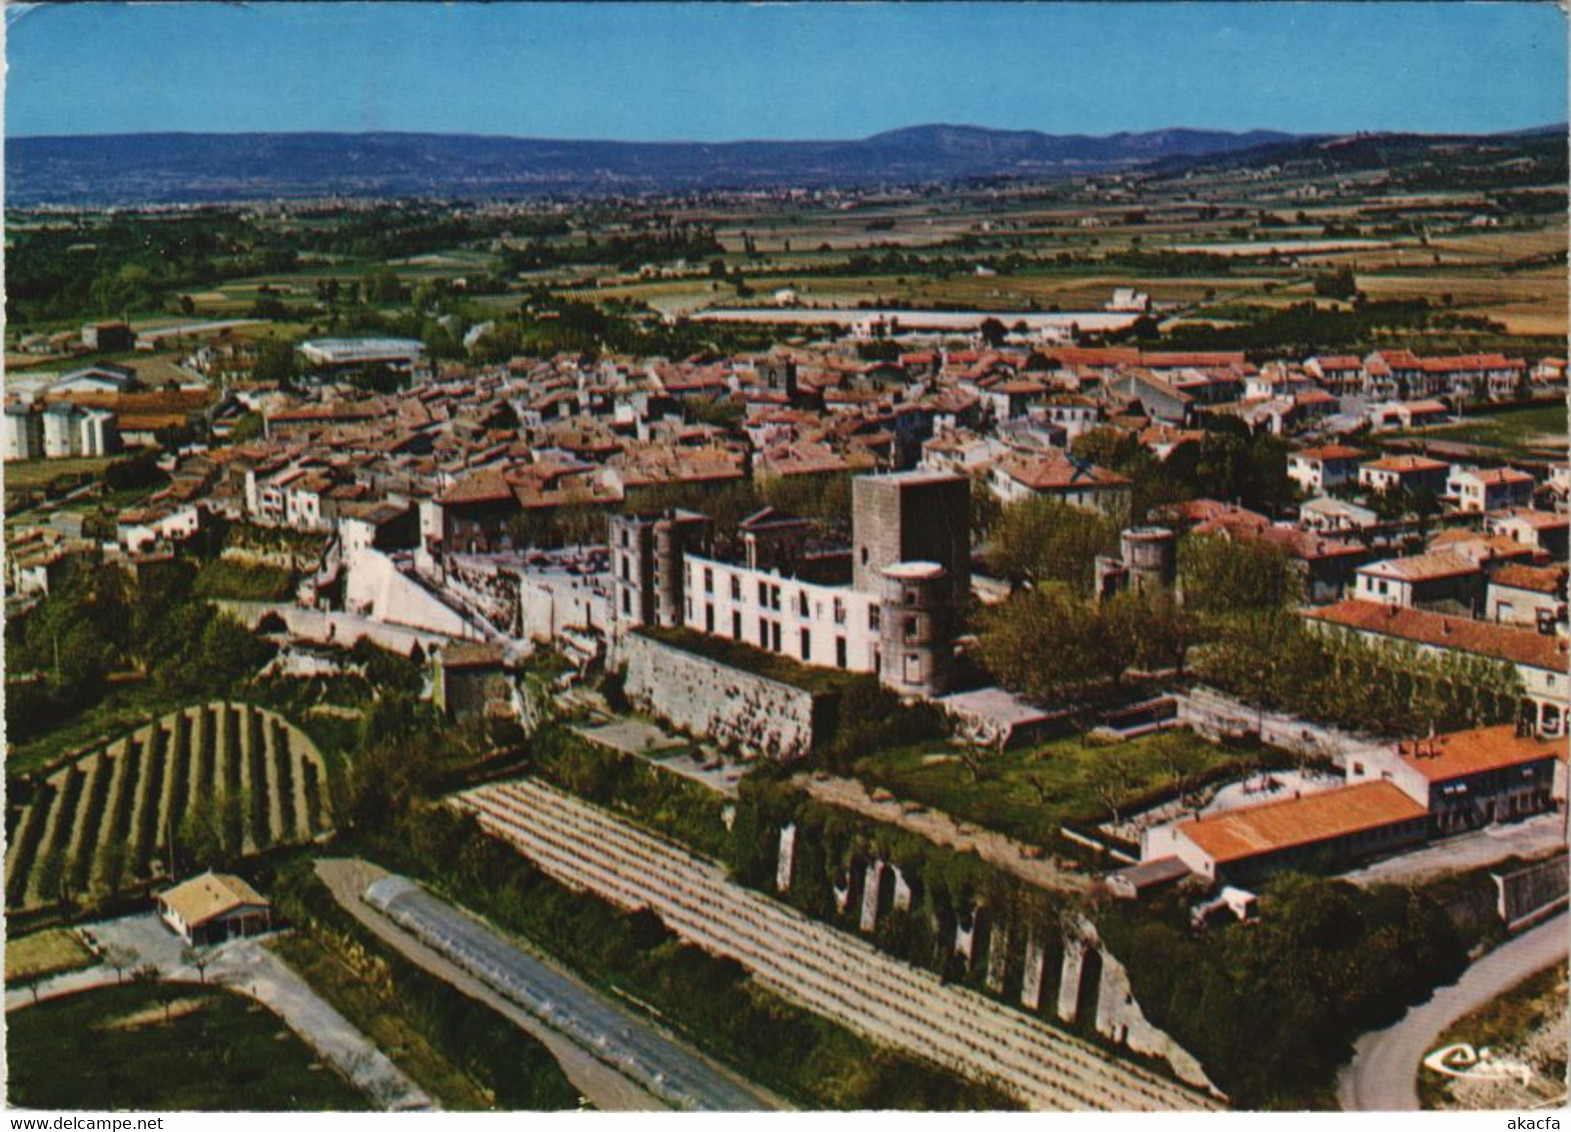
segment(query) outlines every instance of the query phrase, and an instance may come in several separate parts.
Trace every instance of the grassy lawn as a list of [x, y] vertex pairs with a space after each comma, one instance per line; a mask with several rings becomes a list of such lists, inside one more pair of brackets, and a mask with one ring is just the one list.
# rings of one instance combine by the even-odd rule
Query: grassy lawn
[[957, 818], [1029, 843], [1045, 844], [1055, 837], [1064, 822], [1105, 812], [1108, 806], [1099, 791], [1101, 784], [1121, 782], [1120, 797], [1129, 798], [1172, 781], [1174, 769], [1186, 776], [1241, 758], [1240, 754], [1204, 740], [1187, 731], [1173, 731], [1110, 745], [1085, 745], [1073, 737], [987, 756], [977, 777], [950, 747], [930, 745], [870, 756], [855, 763], [856, 776], [869, 785], [885, 787], [898, 797], [931, 806]]
[[195, 579], [194, 591], [197, 596], [205, 598], [221, 598], [256, 601], [280, 601], [289, 599], [294, 591], [293, 575], [290, 570], [272, 566], [242, 563], [231, 559], [215, 559], [204, 564]]
[[270, 1011], [240, 996], [221, 989], [130, 983], [76, 994], [19, 1010], [6, 1017], [9, 1103], [27, 1108], [126, 1111], [336, 1111], [369, 1109], [367, 1099], [330, 1068], [318, 1063], [313, 1052]]
[[[1464, 1042], [1479, 1048], [1487, 1047], [1500, 1051], [1517, 1052], [1536, 1034], [1552, 1027], [1564, 1030], [1567, 1019], [1567, 962], [1562, 962], [1528, 977], [1491, 1002], [1456, 1021], [1439, 1036], [1433, 1048]], [[1447, 1108], [1451, 1099], [1449, 1079], [1421, 1066], [1417, 1074], [1421, 1107], [1427, 1109]], [[1566, 1065], [1549, 1065], [1544, 1076], [1563, 1087]]]
[[1525, 455], [1534, 445], [1555, 444], [1564, 447], [1568, 426], [1567, 409], [1563, 404], [1556, 403], [1513, 409], [1467, 419], [1456, 425], [1424, 431], [1420, 435], [1427, 439], [1445, 440], [1497, 448], [1512, 455]]
[[44, 488], [58, 479], [69, 476], [99, 476], [111, 464], [122, 457], [116, 455], [99, 457], [47, 459], [6, 462], [4, 470], [5, 487], [12, 492]]
[[474, 1111], [492, 1108], [491, 1099], [473, 1079], [432, 1047], [412, 1024], [389, 1001], [314, 940], [297, 933], [273, 939], [266, 945], [308, 982], [315, 991], [393, 1060], [410, 1078], [449, 1111]]
[[8, 985], [16, 985], [53, 975], [94, 965], [96, 959], [72, 932], [62, 929], [52, 929], [13, 939], [7, 938], [5, 945], [5, 980]]

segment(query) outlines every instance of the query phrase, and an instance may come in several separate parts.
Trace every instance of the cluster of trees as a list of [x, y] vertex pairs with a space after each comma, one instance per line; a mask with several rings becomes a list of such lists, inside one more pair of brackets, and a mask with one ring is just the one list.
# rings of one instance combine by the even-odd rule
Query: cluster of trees
[[[1090, 594], [1094, 583], [1094, 559], [1099, 555], [1116, 553], [1119, 545], [1119, 523], [1104, 515], [1045, 498], [1035, 498], [996, 508], [990, 515], [985, 507], [977, 522], [986, 526], [985, 560], [991, 573], [1017, 583], [1061, 583], [1079, 594]], [[978, 491], [972, 494], [992, 497], [988, 491]]]
[[1288, 445], [1280, 438], [1268, 434], [1252, 435], [1245, 424], [1233, 416], [1210, 416], [1201, 421], [1202, 438], [1196, 443], [1181, 444], [1161, 460], [1139, 443], [1138, 438], [1114, 429], [1095, 428], [1075, 439], [1070, 450], [1077, 456], [1131, 478], [1131, 516], [1138, 523], [1155, 507], [1187, 499], [1208, 498], [1237, 503], [1252, 509], [1274, 514], [1294, 499], [1294, 486], [1287, 476]]
[[989, 562], [998, 574], [1030, 587], [981, 615], [976, 657], [995, 678], [1031, 697], [1048, 703], [1082, 698], [1117, 684], [1126, 672], [1184, 668], [1250, 702], [1348, 728], [1402, 735], [1504, 722], [1512, 718], [1521, 684], [1511, 666], [1482, 659], [1425, 654], [1413, 649], [1379, 647], [1352, 637], [1308, 628], [1294, 610], [1303, 598], [1303, 580], [1295, 562], [1279, 547], [1218, 535], [1188, 535], [1179, 540], [1179, 603], [1169, 593], [1121, 594], [1100, 603], [1091, 595], [1095, 555], [1116, 550], [1117, 528], [1101, 516], [1051, 503], [1033, 502], [1006, 506], [993, 525]]
[[1103, 939], [1127, 969], [1144, 1014], [1200, 1059], [1217, 1085], [1241, 1108], [1302, 1108], [1328, 1091], [1357, 1034], [1394, 1022], [1409, 1004], [1424, 999], [1434, 986], [1451, 981], [1467, 964], [1467, 946], [1439, 904], [1419, 892], [1396, 887], [1362, 890], [1349, 884], [1284, 873], [1264, 885], [1259, 923], [1229, 925], [1197, 936], [1186, 925], [1181, 901], [1174, 901], [1163, 916], [1149, 908], [1107, 907], [1099, 925]]
[[1005, 506], [993, 524], [988, 552], [990, 568], [1005, 578], [1029, 586], [1001, 605], [981, 612], [976, 657], [1002, 683], [1044, 703], [1076, 699], [1119, 684], [1127, 671], [1183, 670], [1190, 647], [1217, 638], [1231, 619], [1254, 612], [1288, 610], [1299, 600], [1302, 585], [1290, 559], [1276, 548], [1217, 536], [1189, 536], [1180, 541], [1179, 578], [1183, 602], [1167, 591], [1124, 592], [1099, 602], [1093, 592], [1095, 557], [1118, 550], [1118, 525], [1099, 514], [1048, 501], [1034, 500]]
[[1100, 602], [1079, 596], [1060, 584], [1027, 589], [1004, 604], [982, 611], [976, 657], [995, 678], [1039, 702], [1051, 703], [1083, 697], [1105, 687], [1116, 688], [1129, 670], [1151, 671], [1181, 668], [1193, 633], [1193, 620], [1168, 592], [1133, 593], [1127, 591]]
[[[592, 303], [536, 292], [479, 338], [468, 355], [485, 362], [501, 362], [518, 355], [545, 356], [566, 353], [592, 360], [604, 353], [675, 358], [717, 355], [767, 348], [775, 339], [779, 328], [752, 328], [694, 323], [683, 319], [669, 324], [649, 313], [647, 317], [618, 313]], [[409, 316], [416, 322], [401, 332], [422, 334], [417, 316]], [[383, 323], [390, 328], [401, 325]]]
[[12, 675], [6, 686], [7, 721], [12, 741], [20, 741], [53, 730], [106, 697], [111, 672], [147, 677], [141, 691], [165, 703], [225, 695], [236, 682], [252, 676], [272, 655], [272, 647], [200, 599], [194, 591], [195, 569], [185, 561], [145, 564], [136, 577], [114, 565], [82, 563], [68, 569], [46, 599], [23, 615], [6, 620], [7, 661]]
[[1417, 648], [1371, 643], [1345, 633], [1309, 627], [1291, 611], [1271, 611], [1222, 619], [1215, 638], [1192, 657], [1192, 668], [1204, 679], [1248, 701], [1347, 728], [1399, 736], [1483, 726], [1512, 720], [1521, 695], [1521, 683], [1512, 665], [1481, 658], [1420, 652]]
[[581, 738], [566, 727], [552, 722], [537, 729], [529, 740], [527, 764], [531, 772], [583, 798], [633, 814], [644, 824], [712, 856], [723, 856], [729, 843], [723, 817], [722, 797], [707, 787], [658, 767], [641, 758], [622, 755]]
[[[1255, 360], [1304, 357], [1325, 352], [1364, 353], [1389, 343], [1387, 333], [1394, 330], [1411, 334], [1463, 329], [1505, 335], [1504, 327], [1490, 320], [1447, 313], [1425, 299], [1370, 300], [1358, 295], [1350, 307], [1330, 309], [1309, 301], [1285, 307], [1247, 306], [1251, 320], [1235, 324], [1186, 323], [1169, 328], [1162, 340], [1175, 349], [1244, 349]], [[1147, 334], [1143, 340], [1156, 341], [1154, 334]]]
[[264, 239], [254, 224], [236, 213], [215, 211], [177, 218], [161, 217], [155, 222], [129, 215], [114, 215], [105, 220], [20, 228], [8, 235], [6, 314], [9, 321], [20, 323], [116, 316], [164, 308], [175, 291], [209, 283], [222, 277], [291, 270], [296, 264], [295, 251]]
[[613, 235], [601, 241], [589, 234], [583, 243], [532, 241], [523, 248], [505, 247], [502, 253], [505, 271], [510, 275], [568, 265], [612, 263], [624, 270], [633, 270], [647, 263], [663, 263], [685, 260], [696, 266], [706, 258], [725, 251], [710, 227], [682, 222], [668, 222], [655, 230]]
[[846, 770], [858, 759], [870, 752], [908, 746], [940, 738], [947, 732], [947, 725], [941, 710], [929, 702], [905, 703], [871, 675], [859, 674], [846, 680], [834, 704], [833, 718], [821, 750], [815, 752], [815, 760], [835, 769]]
[[324, 257], [384, 262], [461, 247], [485, 246], [496, 239], [564, 234], [569, 230], [564, 217], [488, 218], [465, 215], [448, 202], [434, 203], [407, 202], [353, 210], [330, 208], [301, 210], [293, 217], [310, 223], [293, 223], [262, 229], [264, 237]]
[[1186, 610], [1210, 628], [1240, 615], [1290, 609], [1303, 599], [1303, 581], [1293, 562], [1283, 550], [1271, 544], [1231, 539], [1222, 535], [1192, 535], [1180, 541], [1178, 559], [1179, 580]]
[[1352, 300], [1358, 292], [1355, 274], [1351, 268], [1345, 267], [1334, 272], [1317, 275], [1313, 282], [1313, 288], [1316, 295], [1322, 297], [1346, 300]]

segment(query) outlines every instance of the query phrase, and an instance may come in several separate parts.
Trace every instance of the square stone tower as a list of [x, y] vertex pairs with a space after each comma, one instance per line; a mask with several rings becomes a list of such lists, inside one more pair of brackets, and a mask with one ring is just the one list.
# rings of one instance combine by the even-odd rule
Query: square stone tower
[[961, 475], [923, 470], [858, 477], [852, 483], [853, 585], [859, 592], [882, 593], [884, 569], [898, 563], [927, 562], [943, 567], [949, 582], [948, 600], [956, 604], [967, 600], [970, 590], [970, 479]]

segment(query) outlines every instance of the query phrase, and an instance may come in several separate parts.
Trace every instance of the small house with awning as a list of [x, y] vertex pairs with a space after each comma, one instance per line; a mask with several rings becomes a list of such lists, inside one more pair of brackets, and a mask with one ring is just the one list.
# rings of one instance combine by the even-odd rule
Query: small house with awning
[[218, 944], [230, 939], [252, 936], [267, 931], [272, 927], [273, 911], [271, 903], [244, 880], [236, 876], [208, 871], [157, 894], [158, 914], [166, 925], [190, 945], [195, 946]]

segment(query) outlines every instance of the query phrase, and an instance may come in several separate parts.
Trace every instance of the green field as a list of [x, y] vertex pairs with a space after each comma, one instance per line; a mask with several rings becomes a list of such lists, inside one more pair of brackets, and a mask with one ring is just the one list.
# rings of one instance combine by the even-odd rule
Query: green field
[[59, 479], [77, 476], [97, 477], [120, 456], [101, 456], [103, 457], [47, 459], [7, 462], [4, 467], [4, 483], [7, 491], [23, 491], [44, 488]]
[[1082, 745], [1080, 738], [1059, 739], [1042, 745], [983, 755], [977, 775], [952, 748], [932, 745], [870, 756], [855, 763], [855, 775], [869, 785], [885, 787], [899, 798], [931, 806], [954, 817], [1029, 843], [1045, 844], [1054, 839], [1065, 822], [1103, 813], [1109, 808], [1098, 786], [1117, 782], [1119, 799], [1131, 798], [1174, 781], [1174, 772], [1187, 777], [1244, 757], [1240, 754], [1199, 738], [1189, 731], [1172, 731], [1108, 745]]
[[1563, 456], [1567, 441], [1567, 407], [1556, 403], [1505, 410], [1501, 412], [1469, 418], [1458, 424], [1424, 431], [1417, 434], [1427, 439], [1443, 440], [1494, 448], [1513, 456], [1529, 455], [1535, 448], [1556, 447]]
[[15, 1106], [45, 1110], [168, 1111], [335, 1111], [368, 1109], [368, 1101], [333, 1070], [316, 1062], [313, 1052], [272, 1013], [238, 994], [211, 988], [137, 983], [83, 992], [14, 1011], [6, 1016], [9, 1102]]
[[96, 960], [74, 933], [64, 929], [50, 929], [5, 941], [5, 983], [13, 986], [92, 965]]

